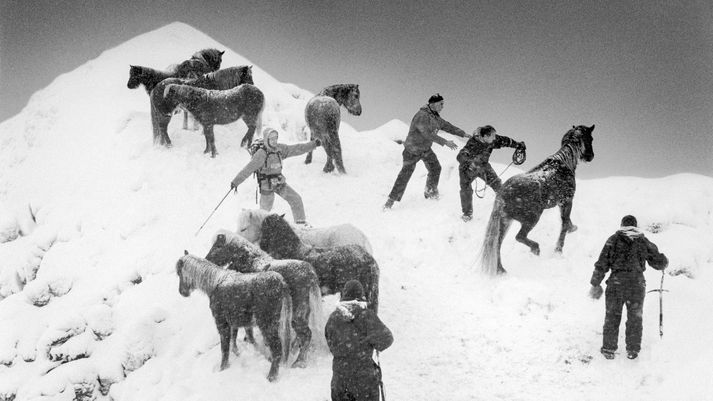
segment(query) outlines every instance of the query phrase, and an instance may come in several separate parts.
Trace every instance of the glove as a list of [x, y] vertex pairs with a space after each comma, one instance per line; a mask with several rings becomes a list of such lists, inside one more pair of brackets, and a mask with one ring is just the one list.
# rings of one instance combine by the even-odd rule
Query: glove
[[589, 295], [591, 298], [596, 300], [600, 298], [603, 292], [603, 289], [601, 285], [596, 285], [598, 286], [592, 286], [589, 291]]
[[318, 138], [314, 139], [314, 141], [317, 147], [321, 146], [322, 145], [322, 141]]
[[453, 141], [449, 140], [447, 142], [446, 140], [445, 146], [453, 150], [457, 149], [457, 146]]
[[516, 147], [517, 149], [526, 150], [526, 146], [524, 141], [522, 141], [518, 143]]
[[235, 191], [233, 192], [237, 192], [237, 185], [235, 183], [231, 182], [230, 185], [230, 190]]

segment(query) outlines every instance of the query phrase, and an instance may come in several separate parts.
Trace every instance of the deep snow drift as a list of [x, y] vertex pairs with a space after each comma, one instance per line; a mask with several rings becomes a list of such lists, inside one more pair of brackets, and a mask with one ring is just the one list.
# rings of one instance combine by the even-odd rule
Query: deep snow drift
[[[405, 136], [408, 126], [396, 119], [375, 130], [359, 133], [343, 122], [340, 131], [347, 175], [323, 174], [324, 152], [319, 148], [310, 166], [300, 157], [285, 160], [286, 180], [302, 195], [310, 224], [320, 226], [350, 222], [368, 234], [381, 269], [380, 317], [394, 332], [395, 344], [380, 356], [388, 400], [599, 400], [603, 399], [698, 400], [713, 398], [711, 379], [713, 315], [713, 178], [686, 173], [658, 179], [623, 177], [579, 181], [572, 216], [580, 230], [567, 236], [562, 256], [553, 253], [559, 222], [558, 210], [548, 210], [530, 236], [542, 244], [542, 256], [536, 257], [512, 238], [519, 225], [513, 225], [502, 248], [508, 275], [496, 279], [480, 276], [475, 261], [493, 201], [492, 190], [475, 202], [475, 219], [467, 224], [460, 221], [456, 153], [434, 145], [443, 166], [440, 202], [422, 199], [425, 169], [419, 165], [402, 201], [386, 214], [380, 209], [400, 167], [402, 147], [393, 141]], [[249, 179], [220, 208], [197, 237], [193, 235], [228, 189], [230, 180], [249, 158], [238, 144], [247, 127], [241, 122], [216, 128], [217, 158], [203, 155], [204, 139], [199, 131], [181, 130], [181, 119], [175, 117], [168, 130], [174, 145], [168, 150], [152, 146], [148, 96], [144, 91], [126, 89], [129, 63], [162, 68], [208, 46], [227, 50], [222, 67], [252, 63], [189, 26], [176, 22], [110, 49], [36, 93], [22, 112], [0, 126], [0, 400], [110, 400], [329, 400], [330, 354], [317, 349], [307, 369], [281, 368], [279, 382], [268, 384], [266, 350], [241, 343], [242, 354], [227, 371], [217, 372], [220, 356], [217, 334], [205, 296], [196, 291], [189, 299], [179, 296], [174, 264], [185, 249], [204, 257], [216, 229], [234, 229], [239, 208], [255, 208], [255, 183]], [[634, 213], [647, 234], [671, 260], [664, 286], [664, 338], [658, 338], [658, 295], [650, 293], [645, 304], [643, 349], [638, 360], [605, 360], [598, 354], [605, 306], [586, 297], [593, 265], [606, 238], [617, 229], [621, 216]], [[254, 65], [254, 80], [267, 96], [263, 125], [277, 128], [286, 144], [305, 140], [303, 109], [312, 92], [278, 81]], [[646, 271], [649, 289], [659, 287], [659, 272]], [[548, 154], [530, 154], [524, 168], [532, 167]], [[289, 214], [289, 206], [278, 197], [274, 211]], [[325, 298], [325, 314], [334, 309], [334, 296]], [[597, 169], [597, 157], [578, 169]], [[521, 171], [511, 166], [503, 179]], [[596, 121], [597, 127], [595, 136], [608, 128]]]

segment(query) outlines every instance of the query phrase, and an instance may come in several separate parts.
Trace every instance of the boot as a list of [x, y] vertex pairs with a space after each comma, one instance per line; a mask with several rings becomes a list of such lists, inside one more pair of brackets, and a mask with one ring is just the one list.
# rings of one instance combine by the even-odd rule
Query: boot
[[610, 360], [615, 358], [615, 353], [614, 351], [603, 348], [600, 351], [605, 358]]
[[383, 210], [390, 210], [392, 207], [395, 201], [392, 199], [390, 198], [389, 197], [383, 207]]
[[472, 214], [463, 214], [461, 218], [464, 222], [468, 222], [472, 220]]
[[439, 195], [438, 189], [433, 189], [427, 188], [424, 192], [424, 197], [427, 199], [439, 200], [440, 196]]

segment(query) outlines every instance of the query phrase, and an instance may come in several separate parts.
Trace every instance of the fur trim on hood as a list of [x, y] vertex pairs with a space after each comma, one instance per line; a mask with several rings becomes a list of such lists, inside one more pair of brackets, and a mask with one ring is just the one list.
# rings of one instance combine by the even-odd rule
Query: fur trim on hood
[[636, 240], [634, 239], [640, 238], [644, 236], [643, 232], [637, 227], [631, 226], [625, 226], [627, 227], [623, 227], [617, 232], [621, 235], [622, 235], [631, 240]]
[[363, 301], [355, 300], [348, 301], [343, 301], [338, 303], [335, 310], [339, 313], [339, 315], [350, 321], [354, 320], [356, 311], [362, 309], [360, 310], [365, 310], [367, 307], [367, 303]]

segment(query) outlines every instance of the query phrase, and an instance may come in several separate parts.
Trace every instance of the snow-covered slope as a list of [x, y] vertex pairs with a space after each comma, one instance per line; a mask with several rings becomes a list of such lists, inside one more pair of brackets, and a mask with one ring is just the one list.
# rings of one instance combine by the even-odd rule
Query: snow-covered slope
[[[502, 249], [508, 276], [495, 279], [480, 276], [475, 262], [493, 199], [492, 190], [476, 203], [475, 219], [469, 223], [460, 222], [456, 153], [434, 145], [443, 166], [439, 202], [422, 199], [425, 169], [419, 165], [402, 201], [386, 214], [380, 209], [400, 168], [402, 147], [394, 141], [405, 137], [408, 126], [396, 120], [372, 131], [359, 133], [343, 122], [340, 131], [347, 175], [323, 174], [324, 151], [316, 151], [314, 164], [304, 165], [301, 157], [285, 160], [285, 176], [304, 199], [309, 222], [315, 227], [350, 222], [368, 234], [382, 271], [380, 317], [394, 332], [395, 344], [380, 355], [388, 399], [434, 400], [710, 399], [713, 389], [704, 372], [710, 371], [713, 355], [708, 338], [713, 328], [713, 249], [713, 178], [689, 174], [653, 179], [623, 177], [579, 181], [572, 218], [580, 229], [567, 237], [563, 256], [552, 252], [558, 229], [558, 211], [548, 210], [530, 236], [542, 244], [542, 256], [533, 256], [509, 234]], [[318, 350], [307, 369], [282, 368], [279, 382], [268, 384], [265, 351], [241, 343], [242, 353], [227, 371], [219, 372], [218, 337], [205, 296], [197, 292], [189, 298], [180, 297], [174, 265], [185, 249], [202, 257], [207, 251], [213, 231], [234, 228], [239, 208], [255, 208], [255, 184], [249, 180], [227, 199], [197, 236], [196, 231], [229, 188], [230, 181], [249, 156], [238, 144], [246, 128], [242, 122], [216, 128], [217, 158], [203, 155], [204, 140], [200, 132], [183, 131], [177, 118], [168, 129], [174, 145], [171, 149], [153, 147], [147, 93], [126, 88], [129, 63], [162, 68], [208, 46], [226, 49], [223, 67], [253, 63], [186, 24], [174, 23], [110, 49], [36, 93], [22, 113], [0, 124], [0, 400], [235, 400], [329, 400], [330, 355]], [[644, 343], [640, 359], [606, 361], [598, 355], [605, 306], [586, 297], [592, 266], [607, 236], [615, 231], [622, 215], [634, 213], [647, 234], [672, 261], [666, 280], [664, 338], [658, 338], [656, 295], [649, 295], [644, 310]], [[265, 124], [279, 129], [283, 143], [305, 140], [303, 108], [312, 93], [280, 82], [253, 64], [254, 83], [266, 93]], [[658, 271], [646, 271], [650, 289], [659, 285]], [[278, 197], [274, 211], [290, 213], [288, 205]], [[548, 155], [529, 155], [526, 169]], [[325, 314], [332, 308], [336, 297], [325, 298]], [[579, 169], [597, 169], [597, 158]], [[510, 166], [503, 179], [520, 171]]]

